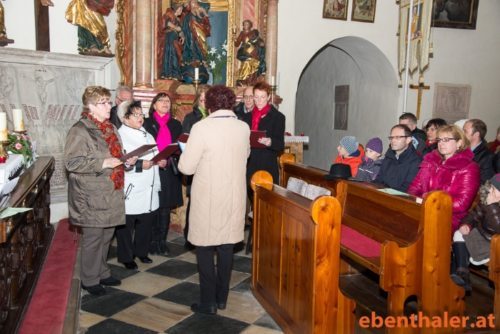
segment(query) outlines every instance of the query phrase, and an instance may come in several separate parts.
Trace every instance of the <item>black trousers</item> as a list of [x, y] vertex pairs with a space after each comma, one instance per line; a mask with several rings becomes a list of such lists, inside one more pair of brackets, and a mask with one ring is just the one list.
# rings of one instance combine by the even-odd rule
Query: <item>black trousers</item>
[[118, 262], [124, 263], [133, 261], [134, 256], [141, 257], [147, 257], [152, 235], [152, 224], [158, 220], [158, 210], [148, 213], [136, 215], [126, 215], [126, 225], [121, 225], [116, 228]]
[[[234, 244], [223, 244], [225, 245], [213, 246], [196, 246], [196, 253], [200, 283], [200, 299], [201, 305], [214, 305], [217, 303], [226, 303], [228, 298], [229, 288], [233, 259], [233, 252]], [[214, 258], [214, 252], [217, 252], [217, 268], [215, 267]]]

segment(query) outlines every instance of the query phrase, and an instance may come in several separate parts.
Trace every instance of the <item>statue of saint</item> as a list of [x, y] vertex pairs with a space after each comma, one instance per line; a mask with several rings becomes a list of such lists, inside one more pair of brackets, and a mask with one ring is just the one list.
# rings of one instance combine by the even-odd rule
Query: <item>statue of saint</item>
[[78, 26], [78, 49], [80, 54], [87, 55], [110, 57], [114, 56], [110, 49], [110, 41], [105, 21], [103, 16], [108, 16], [114, 5], [114, 0], [72, 0], [69, 4], [66, 11], [66, 20], [72, 24]]
[[183, 65], [182, 72], [183, 81], [190, 83], [194, 78], [194, 68], [199, 68], [199, 79], [201, 84], [207, 83], [208, 75], [206, 68], [206, 63], [208, 52], [207, 36], [209, 38], [211, 31], [211, 27], [208, 14], [210, 4], [201, 3], [197, 0], [189, 0], [187, 4], [184, 8], [182, 22], [182, 30], [185, 39], [183, 47], [182, 58]]
[[260, 35], [258, 29], [252, 29], [253, 25], [250, 20], [243, 20], [243, 29], [234, 43], [235, 47], [239, 47], [237, 53], [237, 58], [241, 63], [237, 77], [237, 85], [242, 86], [246, 86], [253, 85], [261, 75], [265, 73], [266, 69], [265, 56], [265, 44]]
[[161, 35], [159, 39], [159, 52], [160, 50], [159, 59], [161, 65], [160, 76], [165, 79], [174, 79], [178, 80], [182, 79], [180, 66], [181, 66], [184, 38], [184, 34], [181, 25], [181, 17], [183, 10], [183, 5], [175, 5], [166, 10], [163, 16], [163, 26], [161, 30]]
[[4, 8], [2, 3], [0, 1], [0, 46], [4, 46], [10, 43], [12, 43], [15, 41], [13, 40], [8, 38], [7, 36], [5, 24]]

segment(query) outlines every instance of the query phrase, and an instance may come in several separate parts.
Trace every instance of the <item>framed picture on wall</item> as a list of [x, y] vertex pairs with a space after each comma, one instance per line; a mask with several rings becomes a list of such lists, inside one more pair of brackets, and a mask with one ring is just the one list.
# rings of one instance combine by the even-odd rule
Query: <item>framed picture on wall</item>
[[444, 119], [451, 124], [457, 120], [469, 118], [469, 111], [471, 92], [471, 85], [444, 83], [436, 83], [435, 86], [434, 98], [433, 115], [434, 118], [440, 118]]
[[478, 6], [479, 0], [433, 0], [434, 4], [433, 9], [433, 15], [432, 26], [435, 27], [455, 28], [462, 29], [475, 29], [476, 25]]
[[333, 19], [346, 20], [347, 20], [348, 2], [348, 0], [324, 0], [323, 13], [323, 18]]
[[375, 18], [376, 4], [376, 0], [353, 0], [352, 13], [351, 20], [353, 21], [368, 22], [373, 23]]

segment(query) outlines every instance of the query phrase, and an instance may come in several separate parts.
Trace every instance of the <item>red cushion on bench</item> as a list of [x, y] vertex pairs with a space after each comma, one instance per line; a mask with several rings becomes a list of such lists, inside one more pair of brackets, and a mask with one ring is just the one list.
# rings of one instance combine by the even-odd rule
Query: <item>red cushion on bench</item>
[[378, 242], [366, 236], [351, 228], [341, 224], [341, 244], [356, 253], [364, 257], [380, 257], [381, 251], [381, 244]]

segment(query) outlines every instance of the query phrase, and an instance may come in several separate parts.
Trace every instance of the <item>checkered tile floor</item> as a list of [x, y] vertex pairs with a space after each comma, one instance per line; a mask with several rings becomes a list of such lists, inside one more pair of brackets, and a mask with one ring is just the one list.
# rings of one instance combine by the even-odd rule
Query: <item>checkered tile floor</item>
[[190, 309], [191, 304], [199, 301], [199, 283], [195, 253], [184, 249], [184, 238], [178, 234], [170, 232], [168, 245], [172, 254], [168, 256], [149, 256], [154, 262], [146, 265], [137, 260], [138, 270], [127, 270], [116, 260], [116, 243], [111, 247], [108, 261], [114, 276], [123, 280], [119, 287], [106, 287], [107, 294], [99, 297], [90, 295], [82, 290], [80, 321], [81, 332], [92, 333], [118, 333], [122, 334], [135, 333], [180, 333], [184, 334], [209, 333], [228, 334], [239, 333], [254, 334], [271, 334], [282, 333], [280, 328], [257, 302], [250, 290], [251, 278], [251, 258], [244, 254], [244, 249], [235, 254], [227, 310], [219, 311], [215, 316], [193, 313]]

